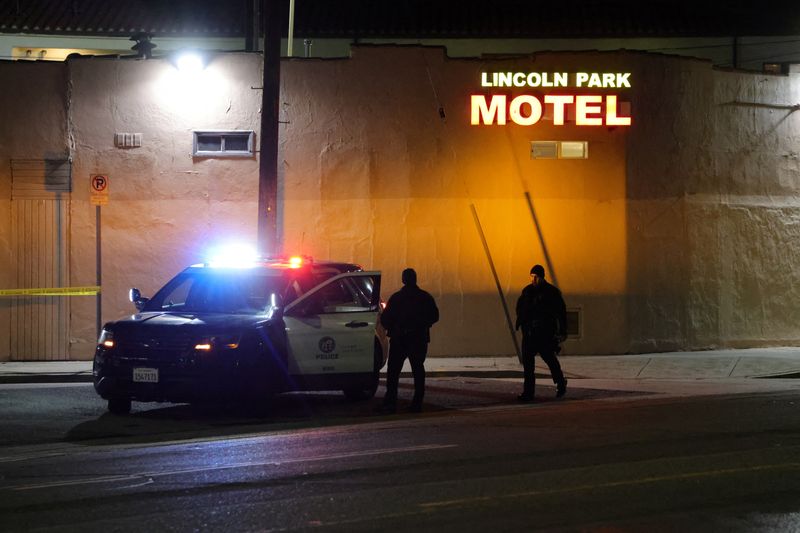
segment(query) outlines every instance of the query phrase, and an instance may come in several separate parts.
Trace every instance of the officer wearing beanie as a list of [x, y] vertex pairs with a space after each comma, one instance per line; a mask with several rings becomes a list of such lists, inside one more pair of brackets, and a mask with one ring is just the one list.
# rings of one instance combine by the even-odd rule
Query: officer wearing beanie
[[516, 306], [516, 330], [522, 329], [522, 358], [524, 374], [523, 392], [517, 397], [520, 402], [529, 402], [534, 399], [535, 377], [535, 355], [538, 353], [549, 368], [553, 381], [557, 387], [556, 397], [561, 397], [565, 394], [567, 382], [556, 355], [560, 350], [558, 345], [566, 339], [566, 306], [560, 290], [546, 281], [544, 267], [537, 264], [530, 271], [531, 283], [524, 288]]
[[417, 275], [413, 269], [407, 268], [402, 273], [403, 287], [389, 298], [386, 307], [381, 315], [381, 323], [387, 330], [390, 341], [388, 361], [386, 391], [383, 401], [382, 411], [389, 413], [395, 413], [399, 378], [405, 359], [409, 359], [413, 375], [415, 393], [409, 410], [413, 412], [422, 411], [425, 383], [425, 374], [424, 363], [430, 338], [429, 329], [439, 318], [439, 311], [432, 296], [417, 286]]

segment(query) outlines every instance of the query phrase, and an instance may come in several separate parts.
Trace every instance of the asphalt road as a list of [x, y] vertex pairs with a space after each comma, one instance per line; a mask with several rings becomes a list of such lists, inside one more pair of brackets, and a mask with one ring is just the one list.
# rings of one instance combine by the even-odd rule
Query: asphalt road
[[376, 401], [352, 405], [336, 395], [293, 395], [282, 398], [257, 418], [235, 407], [137, 406], [131, 417], [105, 415], [104, 406], [86, 385], [36, 387], [0, 386], [0, 415], [3, 429], [0, 450], [0, 526], [3, 531], [55, 530], [60, 531], [255, 531], [303, 529], [358, 530], [531, 531], [791, 531], [800, 529], [800, 391], [795, 383], [772, 382], [764, 390], [726, 394], [720, 388], [710, 395], [688, 384], [669, 383], [670, 395], [653, 393], [653, 384], [624, 391], [596, 383], [573, 383], [565, 400], [551, 400], [552, 387], [539, 387], [540, 401], [527, 406], [510, 402], [520, 383], [513, 381], [456, 377], [432, 380], [425, 414], [375, 415]]
[[[339, 392], [291, 394], [278, 396], [269, 404], [246, 406], [234, 404], [210, 404], [195, 406], [180, 404], [134, 403], [132, 416], [116, 417], [106, 411], [106, 404], [88, 383], [66, 384], [0, 384], [0, 447], [61, 442], [81, 443], [86, 445], [114, 443], [152, 443], [184, 438], [234, 436], [255, 432], [300, 429], [310, 427], [372, 422], [383, 417], [377, 411], [384, 388], [380, 388], [372, 401], [352, 403]], [[469, 408], [514, 404], [521, 387], [521, 379], [486, 379], [454, 376], [428, 379], [426, 409], [428, 413]], [[575, 387], [571, 387], [569, 398], [575, 400], [624, 396], [631, 392]], [[401, 381], [399, 412], [403, 413], [413, 391], [410, 378]], [[555, 401], [552, 383], [537, 386], [538, 399], [542, 404]]]

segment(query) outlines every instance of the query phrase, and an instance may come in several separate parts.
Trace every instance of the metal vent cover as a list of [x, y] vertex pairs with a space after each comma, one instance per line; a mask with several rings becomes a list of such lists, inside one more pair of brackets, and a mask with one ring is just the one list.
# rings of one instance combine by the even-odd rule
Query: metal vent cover
[[558, 159], [558, 141], [531, 141], [531, 159]]

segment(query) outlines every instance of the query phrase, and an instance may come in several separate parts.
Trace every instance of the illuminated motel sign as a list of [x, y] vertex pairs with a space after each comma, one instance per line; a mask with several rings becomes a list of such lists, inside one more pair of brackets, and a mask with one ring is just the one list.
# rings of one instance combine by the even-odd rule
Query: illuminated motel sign
[[[574, 116], [576, 126], [631, 126], [630, 116], [620, 116], [618, 94], [568, 94], [558, 91], [553, 93], [540, 95], [524, 94], [513, 96], [506, 94], [471, 94], [471, 125], [504, 125], [510, 122], [524, 126], [532, 126], [542, 119], [547, 105], [552, 112], [553, 125], [564, 125], [567, 116]], [[480, 86], [490, 88], [496, 87], [567, 88], [572, 87], [582, 89], [619, 89], [630, 88], [630, 73], [595, 73], [581, 72], [573, 73], [559, 72], [555, 73], [523, 72], [482, 72]]]

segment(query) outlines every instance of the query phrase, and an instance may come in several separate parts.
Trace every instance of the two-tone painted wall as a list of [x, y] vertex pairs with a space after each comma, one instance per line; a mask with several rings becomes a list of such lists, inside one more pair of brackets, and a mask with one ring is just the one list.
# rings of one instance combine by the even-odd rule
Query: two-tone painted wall
[[[441, 48], [363, 46], [346, 59], [294, 59], [282, 61], [279, 221], [284, 251], [352, 262], [383, 271], [385, 296], [400, 286], [400, 271], [409, 265], [418, 270], [420, 283], [438, 299], [443, 319], [433, 330], [432, 355], [513, 354], [514, 348], [474, 215], [480, 220], [505, 298], [512, 309], [534, 263], [544, 263], [581, 320], [579, 334], [565, 343], [567, 353], [617, 353], [713, 347], [799, 344], [796, 255], [800, 254], [800, 213], [795, 195], [800, 184], [800, 110], [800, 75], [778, 76], [713, 70], [709, 62], [653, 54], [617, 52], [549, 53], [510, 58], [452, 59]], [[186, 264], [202, 260], [210, 245], [255, 240], [258, 176], [258, 158], [192, 158], [193, 130], [260, 130], [261, 55], [234, 53], [213, 56], [202, 73], [184, 79], [167, 60], [71, 59], [64, 64], [0, 63], [3, 124], [15, 125], [0, 132], [0, 281], [5, 289], [18, 283], [10, 217], [13, 210], [11, 160], [68, 153], [72, 161], [72, 191], [69, 196], [69, 285], [93, 285], [95, 278], [95, 207], [90, 204], [89, 176], [100, 173], [110, 178], [109, 203], [102, 208], [103, 320], [132, 312], [126, 289], [135, 285], [148, 295]], [[535, 125], [471, 125], [471, 95], [615, 94], [633, 123], [629, 126], [578, 126], [573, 111], [557, 126], [549, 109]], [[482, 72], [569, 72], [630, 73], [630, 88], [482, 88]], [[92, 355], [96, 323], [94, 297], [69, 296], [69, 357], [82, 360]], [[586, 141], [588, 159], [531, 159], [532, 141]], [[8, 298], [0, 298], [0, 360], [18, 357], [11, 349], [15, 335]], [[141, 133], [142, 147], [117, 148], [114, 133]]]

